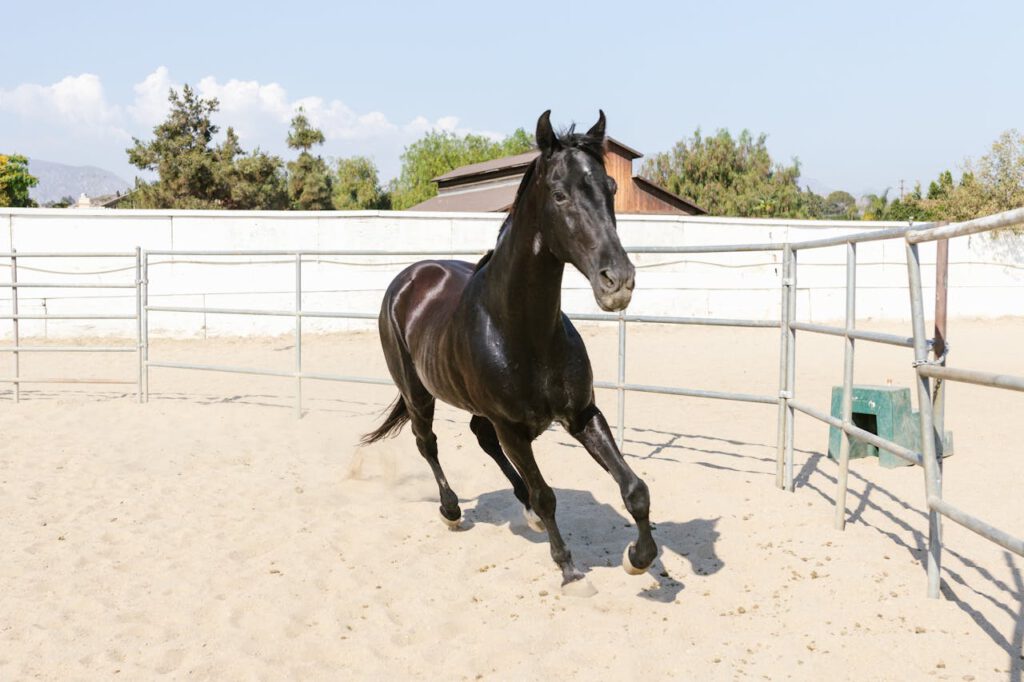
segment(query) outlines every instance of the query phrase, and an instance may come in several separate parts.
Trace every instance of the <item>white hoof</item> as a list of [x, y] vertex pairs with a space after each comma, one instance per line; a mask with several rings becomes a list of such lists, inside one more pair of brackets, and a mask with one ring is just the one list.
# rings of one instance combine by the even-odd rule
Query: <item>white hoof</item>
[[546, 528], [545, 524], [535, 512], [524, 508], [524, 517], [528, 526], [533, 530], [537, 532], [545, 532]]
[[460, 528], [463, 517], [460, 513], [459, 519], [451, 520], [449, 519], [439, 512], [439, 515], [441, 519], [450, 530], [457, 530]]
[[630, 550], [635, 546], [631, 542], [625, 549], [622, 560], [622, 565], [625, 571], [630, 575], [643, 575], [647, 570], [647, 568], [638, 568], [634, 566], [630, 560], [629, 555]]
[[589, 579], [584, 578], [567, 583], [561, 587], [562, 593], [568, 596], [583, 598], [587, 598], [593, 596], [598, 592]]

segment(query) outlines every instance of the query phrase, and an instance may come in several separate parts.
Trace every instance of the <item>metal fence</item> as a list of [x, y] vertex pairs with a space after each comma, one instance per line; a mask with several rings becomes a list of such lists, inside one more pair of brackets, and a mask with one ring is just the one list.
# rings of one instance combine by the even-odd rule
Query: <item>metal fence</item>
[[[617, 441], [623, 444], [626, 392], [640, 392], [778, 405], [776, 486], [793, 491], [794, 417], [798, 411], [836, 428], [848, 436], [841, 439], [838, 466], [835, 525], [844, 528], [851, 439], [866, 442], [924, 469], [929, 515], [928, 596], [938, 597], [942, 545], [941, 515], [1024, 557], [1024, 542], [944, 502], [941, 491], [944, 381], [960, 381], [1024, 392], [1024, 378], [945, 367], [944, 301], [936, 307], [936, 338], [926, 336], [918, 244], [988, 231], [1024, 222], [1024, 208], [988, 217], [947, 226], [907, 226], [785, 244], [760, 243], [685, 247], [637, 247], [626, 249], [631, 254], [716, 254], [746, 252], [782, 252], [779, 320], [647, 316], [624, 314], [573, 314], [571, 320], [617, 323], [618, 331], [618, 365], [616, 382], [595, 381], [595, 387], [617, 391]], [[303, 380], [391, 385], [388, 378], [306, 372], [302, 359], [302, 320], [308, 318], [376, 320], [376, 313], [314, 311], [302, 309], [304, 259], [337, 256], [433, 256], [480, 255], [483, 251], [319, 250], [250, 250], [244, 251], [158, 250], [139, 252], [130, 253], [18, 253], [0, 254], [11, 259], [11, 284], [13, 306], [12, 315], [0, 318], [14, 320], [14, 347], [1, 349], [15, 353], [16, 364], [14, 386], [34, 380], [19, 378], [16, 354], [33, 350], [119, 352], [136, 350], [139, 356], [138, 392], [140, 401], [149, 401], [149, 369], [158, 368], [223, 372], [290, 378], [295, 382], [295, 413], [301, 418]], [[626, 332], [628, 323], [715, 326], [780, 329], [779, 394], [761, 395], [690, 388], [636, 384], [626, 382]], [[150, 313], [180, 313], [290, 317], [294, 319], [295, 351], [294, 368], [290, 371], [234, 366], [193, 364], [149, 359]], [[286, 257], [294, 260], [294, 306], [289, 310], [164, 306], [149, 305], [150, 257]], [[857, 340], [913, 348], [922, 441], [920, 453], [856, 427], [852, 418], [855, 349]], [[857, 243], [905, 239], [913, 335], [909, 337], [856, 329], [856, 283]], [[797, 321], [798, 255], [799, 251], [841, 246], [846, 248], [846, 308], [843, 328]], [[845, 341], [841, 419], [796, 400], [796, 332], [841, 336]], [[136, 319], [138, 342], [136, 348], [21, 347], [16, 323], [21, 319]], [[17, 289], [27, 287], [135, 287], [136, 315], [18, 315]], [[135, 257], [136, 282], [129, 284], [18, 284], [16, 258], [62, 256]], [[940, 256], [937, 270], [941, 278], [946, 277]], [[82, 381], [74, 379], [44, 379], [49, 382]], [[930, 390], [930, 379], [937, 381], [934, 397]], [[944, 284], [936, 289], [943, 299]]]
[[[310, 311], [302, 308], [303, 281], [302, 270], [306, 259], [326, 257], [373, 257], [386, 256], [451, 257], [459, 255], [482, 255], [482, 250], [459, 251], [345, 250], [304, 250], [294, 251], [272, 250], [150, 250], [142, 254], [142, 346], [143, 377], [140, 381], [143, 399], [149, 400], [149, 368], [197, 370], [292, 378], [295, 382], [295, 410], [298, 417], [302, 416], [302, 381], [313, 380], [392, 385], [391, 378], [328, 374], [305, 371], [302, 364], [302, 319], [307, 318], [323, 318], [377, 320], [377, 313]], [[222, 365], [204, 365], [150, 360], [149, 355], [149, 313], [182, 313], [294, 317], [295, 358], [294, 369], [289, 371]], [[180, 258], [197, 257], [285, 257], [294, 259], [294, 307], [289, 310], [155, 306], [149, 305], [150, 257]], [[649, 324], [724, 326], [755, 328], [777, 328], [781, 324], [776, 320], [732, 319], [582, 313], [569, 315], [572, 320], [581, 321], [614, 322], [618, 327], [618, 374], [616, 382], [594, 381], [595, 388], [616, 390], [617, 394], [617, 438], [620, 448], [624, 441], [625, 392], [637, 392], [731, 400], [775, 405], [779, 400], [776, 396], [726, 392], [700, 389], [626, 383], [626, 331], [628, 323]], [[671, 255], [745, 252], [778, 252], [785, 248], [779, 244], [758, 244], [678, 247], [634, 247], [626, 250], [631, 254], [667, 254]]]
[[[937, 286], [936, 337], [930, 340], [926, 334], [920, 259], [917, 244], [939, 240], [942, 255], [941, 241], [1024, 223], [1024, 208], [987, 217], [951, 225], [909, 227], [789, 244], [784, 247], [781, 364], [777, 463], [780, 473], [776, 479], [788, 490], [793, 490], [793, 426], [797, 410], [839, 429], [849, 437], [841, 439], [838, 467], [835, 524], [840, 530], [845, 526], [847, 485], [851, 439], [864, 441], [924, 469], [929, 517], [929, 536], [927, 556], [928, 596], [935, 599], [939, 596], [942, 544], [940, 515], [949, 518], [1018, 555], [1024, 556], [1024, 541], [1009, 534], [949, 504], [942, 499], [942, 456], [944, 425], [944, 381], [960, 381], [1024, 392], [1024, 378], [945, 367], [948, 347], [945, 338], [944, 282]], [[860, 340], [913, 348], [921, 435], [921, 452], [914, 451], [855, 426], [852, 417], [852, 401], [855, 343]], [[856, 330], [856, 246], [859, 242], [898, 238], [905, 239], [913, 337]], [[844, 328], [803, 323], [796, 320], [797, 255], [800, 250], [839, 246], [846, 246], [846, 310]], [[840, 419], [796, 400], [794, 393], [796, 364], [795, 353], [797, 331], [834, 335], [845, 338], [844, 376]], [[934, 397], [930, 390], [929, 379], [937, 380]], [[942, 267], [938, 267], [939, 278], [946, 277]]]
[[[9, 259], [10, 282], [0, 283], [0, 289], [11, 289], [11, 314], [0, 315], [0, 319], [12, 321], [13, 346], [0, 348], [0, 352], [10, 352], [13, 358], [13, 374], [9, 377], [0, 377], [0, 383], [13, 383], [13, 397], [16, 402], [20, 401], [22, 384], [136, 384], [138, 401], [142, 402], [142, 383], [143, 365], [141, 276], [142, 260], [141, 249], [137, 246], [133, 252], [16, 252], [0, 253], [0, 258]], [[20, 320], [134, 320], [136, 324], [136, 344], [132, 346], [59, 346], [55, 345], [21, 346]], [[72, 352], [107, 353], [136, 353], [139, 357], [137, 378], [133, 380], [102, 378], [59, 377], [25, 377], [21, 375], [21, 353], [68, 353]], [[59, 314], [23, 314], [19, 312], [19, 289], [65, 289], [70, 288], [107, 289], [135, 289], [135, 314], [85, 313]], [[32, 282], [18, 281], [18, 259], [49, 259], [53, 258], [133, 259], [134, 263], [134, 282]]]

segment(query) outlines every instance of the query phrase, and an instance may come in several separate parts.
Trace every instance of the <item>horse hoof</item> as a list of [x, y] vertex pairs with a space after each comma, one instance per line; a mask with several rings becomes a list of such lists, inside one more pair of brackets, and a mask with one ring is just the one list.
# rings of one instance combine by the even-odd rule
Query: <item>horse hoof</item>
[[457, 530], [460, 528], [463, 517], [461, 513], [458, 518], [453, 520], [446, 517], [443, 513], [439, 513], [441, 519], [450, 530]]
[[597, 594], [597, 590], [588, 578], [583, 578], [569, 582], [562, 585], [562, 593], [568, 596], [583, 598], [591, 597]]
[[641, 575], [645, 573], [648, 567], [639, 568], [633, 565], [629, 555], [630, 554], [630, 550], [634, 548], [634, 544], [630, 543], [625, 549], [622, 561], [622, 565], [625, 571], [630, 575]]
[[527, 525], [533, 530], [537, 532], [545, 532], [546, 528], [543, 521], [540, 518], [532, 509], [524, 509], [524, 515]]

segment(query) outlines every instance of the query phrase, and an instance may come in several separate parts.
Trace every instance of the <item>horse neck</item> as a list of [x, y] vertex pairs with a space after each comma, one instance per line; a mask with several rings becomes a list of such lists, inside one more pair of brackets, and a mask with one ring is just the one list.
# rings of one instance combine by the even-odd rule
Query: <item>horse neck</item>
[[561, 288], [564, 264], [552, 255], [542, 240], [541, 212], [533, 207], [527, 196], [514, 211], [496, 246], [488, 267], [488, 289], [487, 304], [493, 319], [508, 326], [508, 331], [517, 336], [528, 335], [541, 344], [551, 339], [552, 333], [561, 328]]

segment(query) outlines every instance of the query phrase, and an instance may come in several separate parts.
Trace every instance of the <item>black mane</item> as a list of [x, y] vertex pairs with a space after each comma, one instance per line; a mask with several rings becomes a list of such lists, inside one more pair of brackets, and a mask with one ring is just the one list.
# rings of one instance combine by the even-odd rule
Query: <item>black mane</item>
[[[603, 164], [605, 149], [605, 138], [586, 134], [575, 133], [575, 123], [567, 129], [559, 133], [556, 138], [556, 145], [563, 149], [577, 149]], [[539, 154], [529, 165], [526, 170], [517, 190], [515, 198], [509, 211], [508, 218], [504, 221], [499, 229], [499, 235], [503, 232], [511, 220], [534, 174], [536, 168], [543, 158], [543, 154]], [[479, 268], [488, 257], [488, 256], [476, 267]]]

